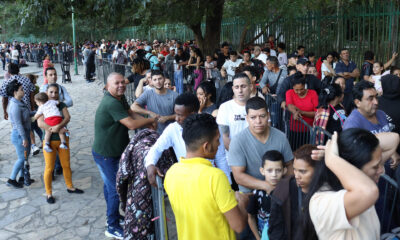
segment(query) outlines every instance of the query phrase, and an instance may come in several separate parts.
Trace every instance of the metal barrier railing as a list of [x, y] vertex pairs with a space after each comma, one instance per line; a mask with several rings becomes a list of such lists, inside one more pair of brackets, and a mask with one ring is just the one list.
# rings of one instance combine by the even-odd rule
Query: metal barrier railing
[[[381, 177], [385, 182], [384, 192], [383, 197], [384, 195], [383, 204], [383, 211], [379, 214], [381, 214], [381, 225], [382, 227], [386, 226], [386, 229], [382, 229], [382, 232], [389, 232], [392, 227], [398, 226], [400, 219], [397, 219], [397, 223], [393, 224], [395, 216], [399, 217], [400, 211], [398, 204], [398, 197], [399, 187], [397, 182], [386, 174], [383, 174]], [[386, 214], [388, 213], [389, 215]]]
[[152, 188], [153, 210], [154, 217], [153, 219], [155, 226], [155, 239], [158, 240], [168, 240], [168, 232], [166, 218], [165, 204], [164, 197], [164, 190], [161, 178], [158, 176], [156, 176], [157, 188], [153, 187]]

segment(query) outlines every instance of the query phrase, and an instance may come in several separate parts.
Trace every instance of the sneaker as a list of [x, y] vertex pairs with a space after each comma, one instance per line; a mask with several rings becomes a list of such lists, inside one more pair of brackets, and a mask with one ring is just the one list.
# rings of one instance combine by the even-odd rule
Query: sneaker
[[17, 182], [16, 180], [8, 179], [6, 184], [9, 186], [11, 186], [15, 188], [23, 188], [23, 185]]
[[[124, 217], [122, 216], [120, 216], [119, 222], [120, 226], [124, 226], [125, 222], [124, 221]], [[108, 227], [107, 217], [106, 216], [105, 226]]]
[[43, 146], [44, 151], [48, 152], [49, 153], [53, 152], [52, 151], [52, 148], [47, 144], [45, 144], [44, 148]]
[[123, 239], [123, 230], [120, 228], [116, 228], [108, 226], [106, 231], [105, 232], [105, 236], [109, 237], [112, 238], [110, 237], [117, 239]]
[[62, 149], [68, 149], [68, 146], [66, 144], [62, 143], [61, 143], [59, 147]]
[[38, 154], [39, 154], [40, 150], [35, 144], [32, 144], [31, 148], [32, 154], [32, 156], [34, 156]]

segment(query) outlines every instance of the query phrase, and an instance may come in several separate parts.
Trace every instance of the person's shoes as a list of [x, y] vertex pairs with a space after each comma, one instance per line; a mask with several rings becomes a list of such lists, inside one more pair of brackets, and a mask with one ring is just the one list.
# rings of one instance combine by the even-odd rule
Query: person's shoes
[[56, 203], [55, 202], [55, 198], [52, 196], [48, 196], [47, 199], [47, 203], [52, 204]]
[[46, 152], [51, 153], [53, 151], [49, 145], [47, 144], [45, 144], [43, 148]]
[[40, 150], [35, 144], [32, 144], [31, 148], [32, 154], [32, 156], [34, 156], [38, 154], [39, 154]]
[[20, 185], [24, 184], [25, 186], [29, 186], [36, 181], [33, 179], [29, 179], [29, 182], [25, 182], [24, 179], [24, 177], [20, 177], [18, 180], [18, 183], [22, 184]]
[[123, 230], [120, 228], [116, 228], [108, 226], [106, 231], [105, 232], [105, 236], [109, 237], [112, 238], [110, 237], [117, 239], [123, 239]]
[[[120, 226], [124, 226], [125, 222], [124, 221], [124, 217], [122, 216], [120, 216], [119, 222]], [[108, 227], [107, 216], [106, 219], [105, 226]]]
[[68, 147], [65, 143], [61, 143], [59, 147], [62, 149], [68, 149]]
[[76, 190], [73, 190], [67, 189], [67, 192], [70, 193], [83, 194], [84, 192], [84, 191], [77, 188], [74, 189]]
[[11, 186], [15, 188], [23, 188], [23, 185], [22, 184], [17, 182], [16, 180], [8, 179], [6, 184], [9, 186]]

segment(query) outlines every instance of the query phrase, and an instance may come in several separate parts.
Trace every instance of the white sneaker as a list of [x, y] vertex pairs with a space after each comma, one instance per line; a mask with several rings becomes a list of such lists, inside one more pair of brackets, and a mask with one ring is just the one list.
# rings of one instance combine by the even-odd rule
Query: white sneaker
[[31, 148], [32, 156], [34, 156], [38, 154], [39, 154], [40, 150], [35, 144], [32, 144]]

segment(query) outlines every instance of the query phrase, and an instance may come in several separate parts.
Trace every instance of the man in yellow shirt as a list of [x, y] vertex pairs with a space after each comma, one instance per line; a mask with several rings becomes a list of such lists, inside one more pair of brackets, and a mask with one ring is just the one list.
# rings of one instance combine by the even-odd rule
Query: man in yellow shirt
[[234, 192], [231, 188], [228, 180], [223, 171], [212, 166], [211, 162], [206, 159], [214, 159], [219, 145], [219, 133], [218, 126], [214, 118], [208, 114], [195, 114], [190, 116], [184, 121], [182, 136], [186, 146], [186, 158], [182, 158], [180, 162], [173, 165], [166, 174], [165, 181], [165, 189], [169, 197], [176, 220], [178, 239], [183, 240], [189, 239], [191, 240], [236, 239], [234, 231], [239, 232], [243, 231], [247, 223], [247, 213], [245, 207], [248, 201], [248, 197], [243, 194]]

